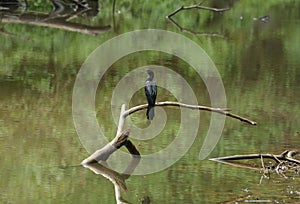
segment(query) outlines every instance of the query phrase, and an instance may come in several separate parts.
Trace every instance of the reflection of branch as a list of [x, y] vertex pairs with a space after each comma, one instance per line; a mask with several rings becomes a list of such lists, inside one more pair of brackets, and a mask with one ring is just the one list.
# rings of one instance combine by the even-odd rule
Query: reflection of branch
[[96, 174], [100, 174], [111, 181], [114, 185], [116, 185], [121, 189], [124, 191], [127, 191], [127, 188], [124, 177], [120, 174], [118, 172], [114, 171], [106, 166], [106, 164], [102, 165], [101, 163], [92, 163], [84, 165], [85, 168], [88, 168]]
[[[246, 201], [244, 200], [251, 198], [252, 194], [248, 193], [250, 194], [248, 194], [241, 196], [235, 196], [232, 198], [228, 200], [220, 202], [219, 204], [229, 204], [241, 202], [245, 201], [244, 202]], [[255, 199], [254, 201], [256, 201]]]
[[[140, 159], [141, 159], [140, 154], [134, 145], [128, 140], [129, 134], [129, 130], [127, 129], [122, 132], [116, 136], [113, 140], [101, 149], [97, 151], [90, 156], [81, 163], [85, 168], [88, 168], [96, 174], [100, 174], [104, 177], [110, 180], [114, 185], [115, 189], [115, 193], [117, 204], [128, 203], [127, 201], [122, 198], [121, 194], [121, 190], [126, 191], [127, 189], [126, 185], [125, 180], [129, 178], [131, 174], [132, 174], [139, 163]], [[132, 157], [126, 169], [123, 174], [121, 174], [106, 167], [106, 161], [110, 155], [118, 149], [124, 145], [127, 149], [131, 153]], [[105, 165], [103, 165], [97, 162], [101, 162]]]
[[221, 163], [226, 164], [237, 167], [248, 169], [254, 170], [258, 170], [259, 171], [264, 169], [257, 166], [255, 166], [251, 164], [237, 163], [236, 161], [224, 160], [219, 159], [221, 160], [218, 159], [220, 158], [213, 158], [208, 160], [215, 161]]
[[117, 14], [119, 14], [119, 11], [115, 9], [117, 9], [116, 5], [117, 1], [118, 0], [113, 0], [112, 5], [112, 21], [114, 32], [118, 33], [119, 32], [119, 28], [120, 26], [117, 20]]
[[9, 9], [8, 7], [4, 7], [0, 6], [0, 11], [6, 10], [10, 10]]
[[51, 19], [47, 18], [50, 16], [44, 14], [26, 13], [23, 14], [17, 18], [12, 18], [8, 16], [5, 16], [0, 20], [4, 23], [16, 23], [25, 24], [55, 28], [61, 29], [69, 31], [76, 32], [93, 35], [97, 35], [104, 32], [107, 32], [111, 27], [110, 25], [104, 26], [91, 26], [75, 23], [70, 22], [66, 22], [64, 18], [55, 18]]
[[113, 0], [112, 10], [113, 18], [114, 18], [115, 11], [116, 1], [117, 0]]
[[29, 38], [23, 37], [25, 36], [18, 35], [8, 32], [3, 29], [0, 29], [0, 35], [2, 35], [6, 37], [14, 38], [23, 39], [21, 40], [31, 41], [31, 39]]
[[216, 33], [197, 32], [185, 28], [181, 26], [173, 19], [172, 18], [173, 16], [181, 11], [185, 10], [198, 9], [207, 10], [215, 12], [223, 12], [228, 10], [231, 8], [215, 8], [203, 6], [202, 5], [202, 4], [204, 1], [200, 3], [195, 5], [187, 6], [182, 6], [177, 9], [165, 17], [172, 22], [180, 31], [189, 33], [195, 35], [202, 36], [206, 36], [219, 37], [224, 38], [224, 35], [223, 35]]
[[123, 199], [121, 194], [121, 190], [126, 191], [127, 191], [127, 187], [125, 181], [125, 180], [129, 178], [130, 175], [134, 170], [138, 164], [140, 159], [139, 157], [136, 157], [132, 158], [127, 168], [128, 169], [131, 171], [129, 175], [127, 171], [125, 176], [110, 169], [99, 163], [92, 163], [84, 165], [84, 167], [88, 168], [92, 171], [97, 174], [101, 174], [101, 175], [109, 180], [113, 183], [115, 190], [115, 195], [117, 203], [118, 204], [125, 203], [129, 203], [129, 202]]

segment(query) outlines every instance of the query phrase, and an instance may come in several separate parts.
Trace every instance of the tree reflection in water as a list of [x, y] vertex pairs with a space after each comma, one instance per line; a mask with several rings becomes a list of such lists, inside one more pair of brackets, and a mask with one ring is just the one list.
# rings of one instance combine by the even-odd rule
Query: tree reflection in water
[[[99, 11], [98, 0], [77, 1], [57, 0], [51, 0], [53, 6], [53, 10], [48, 13], [41, 12], [35, 11], [27, 11], [28, 6], [27, 2], [23, 3], [18, 1], [13, 0], [9, 1], [0, 1], [0, 14], [2, 13], [1, 23], [9, 23], [26, 24], [31, 25], [48, 27], [61, 29], [76, 32], [92, 35], [97, 35], [110, 30], [111, 26], [109, 25], [102, 25], [92, 26], [81, 23], [69, 22], [72, 20], [79, 17], [94, 17], [98, 15]], [[25, 9], [25, 11], [19, 12], [18, 9], [22, 9], [20, 8]]]
[[[107, 163], [106, 162], [102, 162], [98, 163], [97, 162], [93, 163], [83, 164], [84, 167], [89, 169], [95, 173], [95, 174], [99, 174], [106, 178], [113, 183], [115, 189], [115, 193], [116, 201], [119, 204], [125, 203], [129, 203], [129, 202], [122, 198], [121, 190], [122, 191], [127, 191], [127, 188], [125, 180], [128, 179], [135, 169], [139, 163], [140, 159], [140, 156], [134, 156], [129, 163], [127, 169], [123, 172], [125, 173], [121, 174], [107, 167]], [[150, 203], [150, 199], [148, 197], [149, 202], [147, 203]], [[145, 203], [147, 202], [142, 202]]]

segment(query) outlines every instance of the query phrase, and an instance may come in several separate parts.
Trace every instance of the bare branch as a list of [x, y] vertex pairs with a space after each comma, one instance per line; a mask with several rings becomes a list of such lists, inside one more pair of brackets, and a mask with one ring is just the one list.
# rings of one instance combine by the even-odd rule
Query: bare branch
[[[157, 106], [174, 106], [191, 109], [208, 111], [210, 112], [214, 112], [234, 118], [252, 125], [256, 125], [257, 123], [246, 118], [233, 114], [228, 111], [228, 109], [214, 108], [205, 106], [191, 105], [178, 102], [174, 102], [167, 101], [163, 102], [158, 102], [154, 105]], [[131, 114], [138, 111], [145, 109], [148, 107], [148, 104], [141, 104], [143, 105], [136, 106], [131, 108], [123, 113], [124, 115], [122, 116], [126, 117]]]
[[187, 29], [179, 25], [172, 17], [181, 11], [185, 10], [198, 9], [207, 10], [215, 12], [223, 12], [228, 10], [231, 8], [216, 8], [203, 6], [201, 5], [205, 2], [203, 1], [195, 5], [187, 6], [182, 6], [178, 8], [174, 11], [165, 17], [174, 24], [180, 31], [188, 33], [199, 36], [206, 36], [219, 37], [224, 38], [224, 35], [223, 35], [216, 33], [197, 32]]
[[121, 109], [119, 120], [118, 128], [117, 130], [117, 134], [115, 135], [119, 135], [123, 129], [125, 117], [124, 116], [125, 108], [125, 104], [122, 104]]
[[200, 5], [204, 2], [202, 2], [202, 3], [194, 5], [188, 6], [182, 6], [177, 9], [167, 16], [167, 18], [170, 18], [179, 12], [183, 10], [197, 9], [210, 10], [208, 11], [219, 12], [223, 12], [228, 10], [231, 8], [215, 8], [203, 6]]
[[95, 163], [99, 161], [106, 161], [111, 154], [113, 153], [122, 146], [126, 144], [129, 137], [130, 130], [126, 129], [115, 137], [114, 139], [102, 148], [101, 149], [96, 151], [91, 155], [80, 163], [83, 165], [85, 165], [91, 163]]
[[[31, 39], [23, 36], [22, 35], [18, 35], [8, 32], [3, 29], [0, 29], [0, 35], [2, 35], [6, 37], [15, 38], [16, 38], [27, 41], [31, 41]], [[1, 22], [1, 18], [0, 20]]]
[[288, 156], [289, 152], [295, 152], [297, 153], [293, 155], [299, 154], [299, 152], [295, 151], [289, 151], [287, 150], [285, 151], [279, 155], [269, 154], [255, 154], [241, 155], [237, 155], [224, 157], [214, 158], [213, 158], [209, 160], [221, 162], [225, 161], [229, 161], [229, 160], [233, 161], [240, 160], [253, 159], [257, 159], [266, 158], [274, 160], [276, 163], [280, 163], [283, 161], [281, 160], [292, 162], [298, 164], [300, 164], [300, 161], [296, 159], [292, 158]]
[[225, 38], [225, 36], [221, 34], [217, 33], [200, 32], [198, 32], [185, 28], [180, 25], [172, 18], [166, 18], [175, 25], [180, 31], [188, 33], [193, 35], [200, 36], [205, 36], [216, 37]]
[[111, 27], [110, 25], [100, 26], [92, 26], [71, 22], [67, 22], [65, 18], [49, 18], [48, 14], [42, 14], [34, 12], [28, 12], [23, 14], [16, 18], [15, 17], [7, 16], [2, 17], [1, 20], [2, 23], [8, 23], [25, 24], [39, 26], [45, 27], [56, 28], [74, 32], [77, 32], [92, 35], [97, 35], [108, 31], [112, 28]]
[[[300, 153], [298, 152], [300, 151], [291, 151], [285, 150], [285, 151], [280, 154], [281, 155], [267, 154], [257, 154], [239, 155], [223, 157], [215, 158], [210, 159], [210, 160], [234, 166], [239, 167], [256, 170], [263, 171], [263, 175], [262, 175], [259, 183], [261, 184], [263, 178], [270, 178], [270, 172], [271, 170], [275, 171], [278, 175], [283, 177], [285, 178], [289, 178], [284, 174], [290, 170], [296, 169], [295, 170], [297, 172], [300, 166], [300, 161], [292, 157]], [[247, 164], [238, 162], [236, 161], [243, 160], [248, 160], [251, 159], [260, 159], [261, 161], [261, 167], [253, 166], [253, 164]], [[265, 158], [271, 159], [276, 162], [276, 165], [273, 165], [266, 168], [264, 164], [263, 159], [267, 159]], [[266, 175], [267, 172], [269, 176]]]

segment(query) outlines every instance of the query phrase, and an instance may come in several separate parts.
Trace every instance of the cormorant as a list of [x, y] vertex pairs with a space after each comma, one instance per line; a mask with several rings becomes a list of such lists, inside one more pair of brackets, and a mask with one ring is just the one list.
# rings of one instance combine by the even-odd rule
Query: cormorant
[[147, 69], [146, 71], [149, 75], [150, 76], [146, 79], [145, 86], [145, 92], [148, 104], [148, 106], [146, 114], [148, 120], [152, 120], [154, 117], [154, 109], [157, 93], [157, 87], [155, 81], [153, 81], [154, 75], [154, 74], [151, 70]]

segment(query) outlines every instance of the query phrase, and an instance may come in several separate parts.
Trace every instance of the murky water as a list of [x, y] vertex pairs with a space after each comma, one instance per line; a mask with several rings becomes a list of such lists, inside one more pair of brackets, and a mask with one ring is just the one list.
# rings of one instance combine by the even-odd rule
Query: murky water
[[[184, 28], [182, 32], [171, 22], [165, 19], [167, 15], [182, 5], [180, 1], [148, 1], [141, 3], [128, 1], [116, 2], [116, 15], [112, 18], [112, 4], [107, 1], [102, 2], [98, 15], [92, 18], [75, 18], [74, 22], [87, 23], [91, 26], [112, 27], [95, 36], [53, 28], [4, 22], [0, 24], [3, 32], [0, 36], [0, 173], [0, 203], [116, 203], [113, 183], [78, 164], [90, 154], [82, 146], [74, 126], [72, 116], [72, 93], [76, 76], [81, 66], [90, 53], [102, 43], [120, 34], [138, 29], [150, 28], [163, 29], [181, 34], [193, 40], [203, 48], [216, 65], [222, 78], [226, 92], [227, 106], [232, 112], [257, 122], [258, 126], [251, 126], [231, 118], [227, 118], [221, 138], [209, 158], [239, 154], [268, 153], [279, 154], [285, 150], [299, 149], [300, 139], [299, 131], [300, 65], [300, 16], [299, 12], [300, 2], [294, 1], [254, 1], [207, 2], [207, 6], [223, 7], [230, 6], [230, 10], [221, 14], [200, 10], [181, 11], [172, 18]], [[197, 137], [188, 152], [176, 163], [163, 171], [143, 176], [131, 176], [126, 181], [128, 190], [122, 193], [123, 198], [133, 203], [139, 203], [148, 196], [152, 203], [213, 203], [232, 202], [239, 197], [241, 202], [256, 199], [281, 203], [291, 203], [300, 202], [299, 174], [291, 175], [286, 179], [273, 172], [270, 179], [263, 179], [260, 184], [261, 174], [260, 172], [198, 159], [200, 150], [209, 127], [211, 113], [201, 112], [200, 126]], [[193, 69], [182, 60], [169, 54], [148, 51], [129, 55], [116, 62], [104, 75], [98, 87], [95, 106], [98, 121], [108, 139], [112, 139], [117, 130], [111, 112], [110, 102], [115, 87], [126, 74], [138, 67], [154, 64], [168, 67], [186, 79], [197, 95], [198, 102], [202, 105], [210, 105], [210, 99], [204, 84]], [[168, 120], [164, 129], [156, 138], [148, 140], [133, 140], [141, 154], [149, 154], [164, 148], [172, 141], [180, 123], [180, 112], [173, 108], [166, 108]], [[136, 126], [143, 128], [150, 125], [142, 111], [130, 117]], [[142, 88], [132, 98], [129, 107], [147, 102]], [[177, 100], [165, 89], [159, 88], [158, 101]], [[218, 36], [195, 35], [185, 31], [217, 33]], [[266, 15], [270, 15], [270, 22], [266, 23], [252, 19]], [[172, 84], [172, 79], [166, 78], [166, 82], [180, 90], [179, 84]], [[49, 7], [45, 7], [41, 10], [47, 14]], [[185, 2], [188, 6], [194, 2]], [[142, 72], [142, 77], [148, 77]]]

